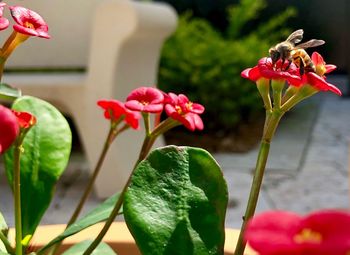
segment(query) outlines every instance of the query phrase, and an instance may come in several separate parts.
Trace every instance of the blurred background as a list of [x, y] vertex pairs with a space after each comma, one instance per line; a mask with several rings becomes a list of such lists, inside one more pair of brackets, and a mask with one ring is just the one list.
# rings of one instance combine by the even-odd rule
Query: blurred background
[[[166, 136], [169, 143], [182, 144], [185, 138], [192, 145], [204, 147], [212, 151], [237, 151], [241, 152], [251, 149], [259, 139], [263, 115], [262, 103], [255, 87], [251, 82], [240, 77], [240, 72], [246, 68], [254, 66], [259, 58], [267, 56], [269, 48], [279, 42], [285, 40], [290, 33], [300, 28], [304, 29], [304, 41], [312, 39], [322, 39], [326, 41], [325, 45], [308, 51], [310, 55], [315, 50], [322, 54], [327, 62], [338, 66], [336, 74], [346, 75], [350, 68], [350, 54], [346, 50], [350, 42], [350, 33], [349, 29], [350, 21], [350, 2], [345, 0], [339, 0], [332, 2], [324, 0], [299, 1], [257, 0], [160, 0], [171, 4], [181, 16], [176, 32], [166, 43], [163, 49], [160, 64], [158, 80], [159, 87], [165, 91], [186, 92], [193, 101], [199, 102], [206, 106], [206, 111], [204, 115], [205, 131], [201, 133], [201, 140], [191, 134], [186, 137], [186, 131], [180, 128]], [[177, 141], [179, 136], [178, 131], [182, 134], [181, 141]], [[348, 94], [347, 89], [343, 87], [343, 93]]]

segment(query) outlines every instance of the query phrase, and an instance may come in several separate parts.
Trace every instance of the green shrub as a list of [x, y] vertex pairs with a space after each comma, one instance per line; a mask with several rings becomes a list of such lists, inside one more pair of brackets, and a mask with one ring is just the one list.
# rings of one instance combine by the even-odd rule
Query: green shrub
[[257, 59], [267, 54], [269, 46], [286, 37], [291, 30], [283, 28], [285, 21], [296, 13], [294, 9], [288, 8], [281, 14], [260, 25], [252, 32], [245, 31], [246, 24], [254, 19], [266, 3], [262, 0], [241, 0], [240, 4], [232, 7], [228, 10], [230, 23], [224, 34], [217, 31], [205, 20], [197, 18], [191, 18], [191, 15], [187, 14], [180, 17], [178, 27], [173, 36], [165, 43], [161, 57], [159, 75], [159, 87], [165, 91], [173, 91], [177, 93], [186, 93], [192, 101], [199, 102], [207, 108], [203, 118], [207, 131], [220, 130], [232, 130], [241, 121], [246, 121], [256, 117], [263, 110], [261, 100], [253, 83], [241, 78], [240, 74], [242, 70], [256, 64]]

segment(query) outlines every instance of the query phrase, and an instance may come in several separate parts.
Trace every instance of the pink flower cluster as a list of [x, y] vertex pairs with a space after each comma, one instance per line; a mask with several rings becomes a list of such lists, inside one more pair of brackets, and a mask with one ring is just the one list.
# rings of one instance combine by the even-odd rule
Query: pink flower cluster
[[123, 116], [125, 123], [136, 129], [138, 128], [138, 121], [140, 118], [140, 113], [154, 113], [159, 114], [164, 110], [169, 117], [182, 124], [191, 131], [202, 130], [204, 127], [202, 120], [199, 115], [204, 112], [204, 107], [199, 104], [191, 102], [184, 94], [177, 95], [173, 93], [167, 94], [158, 89], [151, 87], [141, 87], [132, 91], [127, 98], [125, 104], [117, 100], [102, 100], [98, 101], [98, 105], [102, 107], [105, 111], [105, 117], [113, 121], [117, 121]]
[[[48, 31], [48, 26], [40, 15], [33, 11], [20, 6], [10, 6], [9, 8], [13, 18], [16, 23], [13, 27], [14, 30], [19, 33], [30, 36], [36, 36], [44, 38], [50, 38]], [[9, 25], [8, 19], [4, 18], [3, 15], [4, 8], [7, 4], [2, 2], [0, 4], [0, 30], [6, 29]]]
[[314, 52], [311, 57], [312, 61], [316, 68], [316, 73], [312, 72], [307, 72], [301, 76], [299, 70], [292, 62], [289, 66], [289, 62], [282, 63], [281, 59], [274, 64], [270, 58], [263, 58], [258, 61], [258, 65], [252, 68], [248, 68], [242, 71], [241, 76], [245, 78], [249, 79], [255, 82], [260, 79], [265, 78], [263, 79], [285, 80], [290, 86], [300, 87], [307, 84], [319, 91], [330, 91], [338, 95], [341, 95], [341, 91], [334, 85], [327, 82], [324, 74], [328, 73], [336, 69], [336, 65], [327, 65], [320, 54], [316, 52]]

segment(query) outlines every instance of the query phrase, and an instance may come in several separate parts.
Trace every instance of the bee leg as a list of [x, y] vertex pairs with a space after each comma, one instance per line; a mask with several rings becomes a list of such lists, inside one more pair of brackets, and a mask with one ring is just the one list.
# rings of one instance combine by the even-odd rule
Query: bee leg
[[299, 71], [300, 75], [303, 75], [305, 72], [305, 66], [306, 66], [305, 62], [302, 57], [298, 56], [297, 56], [293, 58], [293, 62], [295, 63], [298, 68], [299, 66]]
[[300, 68], [299, 66], [300, 70], [299, 68], [300, 74], [301, 75], [303, 75], [305, 72], [305, 64], [304, 60], [300, 57], [299, 56], [300, 64]]
[[291, 60], [288, 60], [288, 66], [284, 69], [287, 70], [289, 69], [292, 62]]

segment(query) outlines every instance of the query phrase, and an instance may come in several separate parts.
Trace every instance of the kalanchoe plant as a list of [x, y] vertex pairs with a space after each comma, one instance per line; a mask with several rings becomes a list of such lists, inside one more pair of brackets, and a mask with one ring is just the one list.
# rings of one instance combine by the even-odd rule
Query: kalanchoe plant
[[[204, 106], [192, 102], [183, 94], [177, 95], [164, 92], [152, 87], [141, 87], [131, 92], [124, 102], [112, 99], [98, 100], [97, 105], [102, 108], [104, 117], [110, 122], [110, 128], [99, 158], [78, 204], [68, 223], [65, 231], [46, 245], [33, 251], [31, 244], [32, 237], [51, 201], [55, 185], [67, 165], [71, 147], [71, 132], [67, 122], [58, 110], [48, 103], [40, 99], [28, 96], [22, 96], [19, 91], [5, 84], [0, 85], [0, 95], [4, 98], [14, 100], [11, 109], [0, 106], [1, 133], [0, 138], [1, 153], [5, 152], [5, 165], [7, 178], [14, 193], [15, 230], [15, 246], [8, 238], [6, 229], [0, 231], [0, 254], [58, 254], [61, 243], [65, 238], [101, 221], [106, 221], [105, 225], [94, 241], [85, 242], [74, 247], [64, 254], [116, 254], [100, 242], [117, 215], [122, 212], [121, 208], [124, 203], [124, 214], [128, 225], [143, 253], [150, 254], [176, 253], [180, 246], [181, 253], [188, 254], [194, 249], [196, 253], [222, 254], [224, 242], [224, 221], [228, 197], [226, 184], [219, 166], [209, 153], [201, 149], [185, 147], [168, 147], [159, 149], [148, 155], [157, 138], [173, 127], [183, 125], [192, 131], [205, 128], [200, 116], [204, 111]], [[123, 132], [131, 128], [135, 130], [140, 129], [139, 121], [142, 116], [145, 129], [145, 137], [136, 163], [124, 188], [82, 218], [77, 219], [92, 189], [95, 180], [103, 165], [103, 161], [113, 141]], [[7, 59], [15, 48], [31, 36], [49, 38], [48, 27], [39, 14], [20, 6], [8, 7], [16, 23], [13, 27], [13, 32], [0, 50], [0, 77]], [[160, 233], [149, 233], [152, 238], [146, 240], [138, 234], [140, 229], [146, 230], [152, 223], [148, 214], [154, 212], [158, 203], [146, 204], [141, 211], [134, 207], [147, 197], [139, 194], [146, 194], [150, 189], [147, 183], [139, 187], [140, 176], [147, 176], [154, 173], [164, 173], [150, 183], [159, 192], [165, 192], [172, 195], [157, 199], [159, 203], [166, 204], [177, 214], [181, 213], [181, 218], [164, 218], [156, 228]], [[163, 243], [172, 238], [180, 239], [185, 235], [194, 242], [192, 246], [183, 245], [174, 240], [164, 247]], [[8, 21], [1, 17], [0, 22], [4, 30], [8, 25]], [[164, 121], [160, 121], [160, 115], [164, 111], [167, 116]], [[214, 239], [210, 237], [209, 227], [217, 235]], [[157, 195], [150, 192], [146, 199], [155, 199], [152, 195]], [[151, 117], [154, 113], [156, 121], [152, 124]], [[5, 4], [1, 3], [0, 10], [2, 14]], [[6, 226], [5, 222], [0, 222], [2, 226]], [[164, 239], [158, 239], [161, 234]], [[165, 228], [168, 232], [164, 236]]]
[[[124, 102], [113, 99], [101, 99], [97, 103], [110, 126], [107, 136], [94, 170], [70, 219], [65, 230], [43, 247], [31, 248], [32, 237], [52, 199], [56, 183], [67, 165], [71, 148], [71, 132], [65, 117], [52, 105], [38, 98], [21, 95], [20, 91], [0, 82], [0, 98], [13, 99], [11, 109], [0, 105], [0, 154], [3, 154], [7, 178], [14, 194], [15, 244], [9, 237], [6, 223], [0, 213], [0, 255], [32, 255], [57, 254], [63, 240], [94, 224], [104, 221], [104, 226], [93, 241], [84, 241], [65, 251], [64, 255], [96, 254], [111, 255], [116, 254], [108, 245], [101, 242], [116, 216], [123, 212], [126, 223], [142, 254], [224, 255], [225, 230], [224, 224], [228, 198], [227, 186], [219, 166], [210, 153], [198, 148], [169, 146], [151, 151], [156, 139], [173, 127], [183, 125], [191, 131], [201, 130], [205, 127], [200, 115], [206, 110], [201, 104], [193, 102], [184, 94], [166, 93], [154, 87], [141, 87], [131, 91]], [[252, 188], [235, 255], [243, 254], [246, 242], [263, 255], [315, 254], [320, 255], [348, 255], [350, 251], [349, 229], [350, 217], [348, 213], [336, 211], [318, 212], [305, 217], [285, 212], [270, 212], [250, 220], [254, 214], [271, 140], [282, 116], [299, 102], [319, 91], [330, 91], [340, 95], [339, 89], [326, 81], [325, 75], [336, 68], [326, 63], [317, 52], [310, 58], [316, 69], [300, 72], [300, 64], [282, 60], [273, 61], [268, 57], [261, 59], [255, 67], [244, 70], [242, 76], [256, 82], [266, 109], [266, 120]], [[83, 217], [78, 219], [85, 202], [90, 194], [95, 180], [103, 166], [103, 161], [116, 138], [126, 130], [139, 130], [142, 117], [145, 133], [138, 158], [122, 191], [116, 193]], [[19, 6], [13, 6], [9, 8], [15, 21], [14, 30], [0, 50], [0, 78], [7, 59], [16, 47], [31, 36], [49, 38], [48, 27], [39, 14]], [[0, 2], [0, 30], [9, 27], [9, 21], [1, 16], [6, 4]], [[160, 116], [164, 111], [165, 119], [160, 122]], [[151, 124], [152, 114], [155, 120]], [[332, 223], [326, 226], [323, 222]]]
[[[245, 69], [241, 74], [243, 78], [249, 79], [255, 82], [263, 100], [265, 106], [266, 112], [265, 124], [259, 152], [255, 171], [248, 202], [242, 225], [240, 234], [235, 253], [235, 255], [243, 255], [246, 244], [243, 236], [248, 220], [253, 217], [257, 203], [266, 164], [269, 152], [270, 144], [279, 123], [284, 114], [301, 101], [315, 94], [320, 91], [330, 91], [341, 96], [341, 91], [335, 86], [327, 82], [324, 74], [335, 69], [335, 65], [326, 65], [321, 55], [316, 52], [313, 53], [311, 58], [306, 54], [305, 58], [309, 58], [311, 70], [306, 70], [300, 71], [301, 65], [297, 60], [304, 62], [304, 59], [300, 60], [298, 56], [293, 56], [293, 49], [287, 53], [291, 56], [287, 59], [277, 59], [274, 61], [269, 57], [260, 59], [257, 66]], [[303, 30], [298, 30], [301, 35], [301, 42]], [[270, 94], [272, 90], [272, 101]]]

